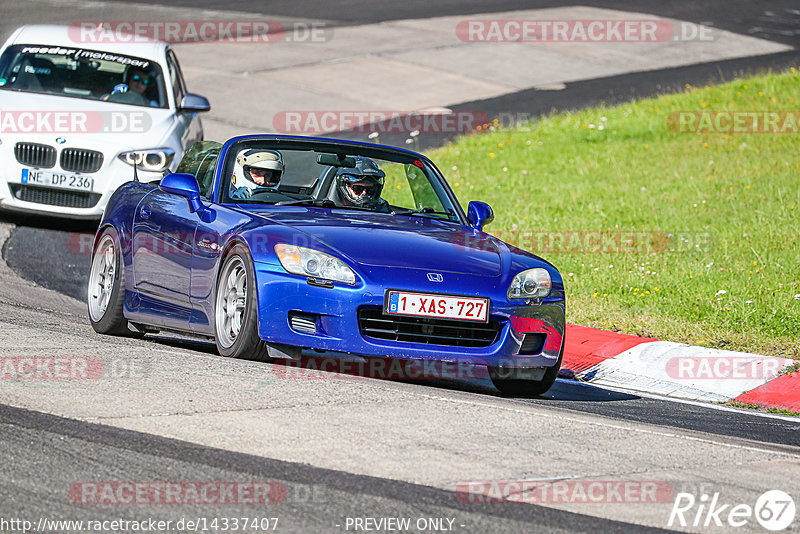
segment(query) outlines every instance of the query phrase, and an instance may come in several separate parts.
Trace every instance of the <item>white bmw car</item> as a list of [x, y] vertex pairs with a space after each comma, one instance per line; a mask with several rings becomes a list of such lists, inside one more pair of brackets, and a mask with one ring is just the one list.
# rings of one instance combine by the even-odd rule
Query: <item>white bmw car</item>
[[187, 147], [203, 139], [202, 125], [197, 113], [210, 110], [206, 98], [188, 92], [175, 54], [164, 41], [101, 43], [82, 42], [68, 26], [21, 26], [7, 40], [0, 54], [0, 209], [80, 219], [99, 219], [111, 194], [121, 185], [132, 179], [135, 163], [140, 181], [159, 179], [163, 170], [174, 170]]

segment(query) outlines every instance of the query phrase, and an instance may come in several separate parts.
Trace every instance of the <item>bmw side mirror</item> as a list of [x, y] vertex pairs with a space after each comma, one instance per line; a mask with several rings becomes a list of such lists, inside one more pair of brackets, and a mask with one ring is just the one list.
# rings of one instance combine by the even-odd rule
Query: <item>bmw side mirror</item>
[[486, 203], [478, 201], [469, 201], [467, 216], [471, 225], [478, 230], [482, 230], [484, 226], [490, 224], [494, 219], [494, 214], [492, 208]]
[[169, 173], [159, 182], [159, 188], [163, 191], [177, 195], [186, 198], [189, 204], [189, 211], [193, 214], [203, 207], [200, 197], [198, 182], [194, 175], [182, 173]]
[[178, 107], [178, 111], [185, 112], [205, 112], [210, 111], [211, 107], [209, 102], [205, 97], [191, 93], [186, 93], [183, 97]]

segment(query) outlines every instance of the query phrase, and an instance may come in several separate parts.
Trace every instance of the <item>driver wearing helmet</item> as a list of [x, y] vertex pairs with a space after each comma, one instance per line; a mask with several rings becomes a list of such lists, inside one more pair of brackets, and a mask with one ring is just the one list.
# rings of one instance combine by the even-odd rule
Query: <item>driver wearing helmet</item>
[[230, 195], [232, 199], [247, 199], [258, 189], [265, 190], [269, 189], [276, 190], [285, 167], [279, 151], [270, 150], [248, 149], [240, 152], [236, 159], [232, 180], [232, 185], [234, 189]]
[[340, 206], [362, 208], [385, 212], [390, 211], [387, 201], [380, 198], [384, 183], [385, 174], [372, 159], [360, 156], [355, 156], [356, 166], [352, 168], [338, 168], [335, 180], [336, 201]]

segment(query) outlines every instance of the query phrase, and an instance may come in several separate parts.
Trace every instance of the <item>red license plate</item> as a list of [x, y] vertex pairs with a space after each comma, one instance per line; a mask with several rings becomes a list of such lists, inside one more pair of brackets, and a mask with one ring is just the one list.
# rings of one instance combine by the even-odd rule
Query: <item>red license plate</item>
[[489, 298], [479, 298], [430, 294], [395, 291], [388, 291], [384, 313], [395, 315], [414, 316], [448, 319], [468, 320], [484, 322], [488, 322], [488, 316]]

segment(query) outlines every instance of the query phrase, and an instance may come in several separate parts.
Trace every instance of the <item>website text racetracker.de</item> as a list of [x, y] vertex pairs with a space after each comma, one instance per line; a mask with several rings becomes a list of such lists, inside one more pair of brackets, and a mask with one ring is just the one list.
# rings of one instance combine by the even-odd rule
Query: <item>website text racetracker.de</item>
[[53, 519], [43, 517], [33, 521], [17, 518], [0, 518], [0, 532], [8, 533], [19, 532], [166, 532], [247, 532], [272, 531], [277, 529], [279, 517], [205, 517], [183, 518], [175, 520], [165, 520], [150, 518], [139, 520], [124, 519], [98, 520], [75, 520]]
[[144, 133], [148, 131], [152, 124], [152, 117], [145, 111], [93, 111], [71, 110], [0, 110], [0, 133], [9, 134], [20, 133], [69, 134]]
[[412, 133], [443, 133], [466, 134], [490, 123], [491, 119], [487, 113], [479, 111], [469, 111], [429, 110], [425, 111], [401, 110], [287, 110], [276, 113], [273, 118], [273, 129], [278, 132], [290, 134], [319, 134], [333, 132], [381, 133], [395, 134]]

